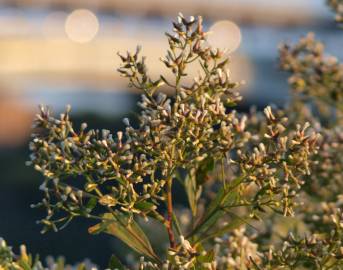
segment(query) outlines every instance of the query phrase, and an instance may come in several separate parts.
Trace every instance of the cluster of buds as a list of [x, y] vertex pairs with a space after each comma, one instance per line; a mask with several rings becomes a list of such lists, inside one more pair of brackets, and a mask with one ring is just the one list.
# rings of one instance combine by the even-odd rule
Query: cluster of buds
[[[326, 226], [321, 218], [314, 226], [314, 220], [308, 217], [314, 216], [315, 217], [323, 215], [317, 202], [335, 203], [339, 200], [343, 183], [342, 168], [343, 170], [343, 160], [340, 154], [343, 150], [343, 132], [342, 128], [343, 118], [343, 90], [343, 64], [339, 62], [335, 57], [325, 55], [323, 44], [315, 39], [313, 34], [309, 33], [306, 37], [302, 38], [298, 44], [292, 46], [286, 45], [282, 46], [280, 52], [281, 67], [291, 73], [290, 81], [294, 91], [291, 105], [288, 112], [293, 121], [305, 120], [312, 122], [323, 137], [318, 145], [318, 150], [313, 158], [314, 162], [310, 166], [312, 173], [308, 176], [304, 190], [306, 194], [303, 197], [303, 206], [302, 211], [306, 212], [306, 223], [310, 227]], [[338, 12], [342, 7], [341, 1], [328, 1]]]
[[[36, 205], [47, 207], [47, 217], [41, 221], [47, 229], [51, 228], [55, 230], [63, 226], [76, 216], [93, 217], [93, 212], [97, 206], [104, 208], [103, 212], [109, 211], [108, 208], [117, 208], [129, 214], [135, 213], [144, 217], [156, 208], [149, 200], [160, 199], [159, 193], [164, 183], [145, 183], [142, 191], [138, 193], [134, 186], [143, 182], [143, 177], [152, 173], [154, 165], [145, 154], [132, 154], [130, 141], [123, 141], [123, 135], [119, 131], [115, 137], [106, 130], [87, 130], [87, 124], [82, 124], [79, 131], [75, 131], [69, 118], [69, 109], [57, 119], [52, 116], [48, 108], [41, 107], [41, 112], [37, 115], [34, 125], [36, 132], [30, 146], [32, 152], [29, 163], [33, 165], [35, 169], [41, 172], [46, 179], [40, 188], [46, 195], [42, 202]], [[52, 218], [55, 214], [59, 216], [56, 220]], [[61, 212], [67, 213], [61, 217]]]
[[343, 109], [343, 64], [341, 64], [335, 56], [324, 56], [324, 44], [316, 40], [313, 33], [309, 33], [306, 37], [302, 38], [299, 42], [293, 46], [286, 44], [281, 45], [280, 50], [280, 56], [281, 68], [289, 72], [292, 74], [289, 79], [289, 83], [296, 92], [301, 95], [304, 100], [312, 101], [314, 103], [318, 106], [321, 112], [328, 114], [331, 112], [322, 108], [325, 104], [331, 106], [342, 113]]
[[343, 188], [343, 177], [342, 173], [343, 165], [343, 156], [337, 153], [343, 153], [343, 130], [341, 126], [336, 126], [329, 129], [322, 128], [321, 131], [322, 138], [319, 145], [319, 149], [313, 158], [316, 162], [312, 163], [311, 169], [312, 173], [307, 182], [305, 188], [305, 190], [310, 196], [326, 202], [336, 201]]
[[[294, 269], [300, 267], [307, 269], [341, 269], [343, 265], [342, 202], [341, 190], [343, 183], [342, 171], [343, 167], [343, 161], [340, 154], [343, 150], [342, 131], [342, 114], [343, 65], [334, 57], [324, 55], [324, 45], [314, 39], [314, 35], [310, 33], [297, 44], [292, 46], [282, 44], [280, 52], [281, 67], [291, 73], [290, 82], [293, 91], [292, 102], [287, 110], [292, 122], [305, 120], [311, 122], [321, 134], [322, 138], [318, 144], [318, 152], [311, 158], [315, 161], [308, 165], [312, 173], [306, 177], [306, 184], [303, 189], [302, 200], [303, 205], [299, 210], [297, 219], [305, 225], [308, 236], [304, 238], [290, 234], [284, 242], [283, 248], [278, 250], [270, 250], [269, 255], [264, 258], [266, 269]], [[338, 13], [343, 7], [341, 1], [328, 1]]]
[[11, 247], [7, 245], [6, 241], [0, 237], [0, 269], [3, 270], [52, 270], [61, 269], [65, 270], [69, 269], [88, 270], [97, 270], [98, 268], [88, 261], [73, 266], [66, 264], [64, 259], [65, 258], [61, 257], [56, 260], [49, 256], [46, 260], [46, 265], [40, 261], [38, 256], [34, 258], [31, 254], [28, 253], [25, 245], [20, 245], [20, 254], [14, 254]]
[[249, 269], [254, 269], [254, 266], [261, 263], [261, 259], [262, 253], [257, 249], [259, 248], [258, 244], [254, 242], [255, 235], [249, 235], [247, 232], [245, 226], [235, 230], [225, 238], [219, 238], [215, 239], [218, 251], [217, 260], [218, 269], [230, 269], [234, 270]]
[[152, 262], [146, 262], [141, 258], [141, 269], [144, 270], [171, 269], [176, 270], [197, 269], [212, 270], [225, 270], [223, 269], [238, 270], [247, 269], [258, 270], [263, 268], [257, 268], [258, 265], [262, 265], [263, 261], [262, 258], [264, 254], [258, 250], [259, 246], [252, 240], [256, 237], [253, 235], [247, 234], [245, 227], [234, 230], [232, 233], [225, 237], [219, 238], [215, 238], [213, 244], [213, 248], [207, 251], [203, 249], [196, 251], [196, 248], [191, 246], [190, 242], [181, 237], [181, 244], [178, 250], [168, 250], [168, 260], [166, 260], [161, 268], [155, 266], [154, 268]]
[[[258, 217], [258, 212], [266, 212], [267, 208], [287, 216], [294, 214], [293, 208], [296, 204], [296, 197], [301, 187], [305, 183], [304, 177], [310, 174], [311, 154], [317, 152], [317, 142], [319, 135], [314, 131], [309, 129], [309, 124], [305, 123], [303, 126], [297, 125], [296, 130], [289, 129], [288, 119], [284, 117], [282, 111], [277, 111], [277, 114], [273, 113], [269, 106], [264, 111], [266, 119], [264, 127], [262, 125], [253, 128], [259, 128], [264, 138], [253, 142], [245, 147], [236, 151], [237, 159], [230, 159], [230, 164], [238, 166], [236, 174], [244, 176], [243, 187], [251, 191], [254, 190], [251, 197], [247, 196], [240, 201], [244, 205], [249, 205], [253, 207], [251, 214], [252, 217]], [[240, 191], [245, 192], [244, 188]]]
[[[339, 62], [336, 57], [324, 55], [324, 45], [320, 42], [316, 40], [313, 33], [309, 33], [306, 37], [302, 38], [298, 43], [292, 46], [285, 44], [281, 45], [280, 50], [280, 56], [281, 68], [291, 73], [289, 80], [290, 85], [303, 100], [315, 104], [323, 115], [333, 119], [342, 118], [343, 106], [343, 64]], [[333, 111], [337, 114], [332, 115]]]
[[277, 249], [272, 247], [261, 257], [262, 261], [256, 269], [276, 269], [278, 270], [285, 269], [289, 270], [294, 269], [318, 269], [337, 270], [342, 269], [343, 265], [342, 228], [339, 232], [335, 231], [332, 235], [313, 234], [308, 237], [302, 238], [295, 237], [291, 232], [283, 242], [282, 247]]
[[[140, 48], [133, 54], [120, 55], [122, 62], [119, 72], [130, 80], [130, 85], [142, 90], [143, 94], [138, 105], [141, 109], [136, 127], [126, 117], [123, 121], [126, 126], [125, 132], [118, 132], [114, 135], [108, 130], [91, 130], [84, 123], [78, 128], [73, 127], [70, 117], [70, 107], [58, 118], [54, 117], [48, 108], [42, 107], [34, 123], [35, 132], [30, 144], [31, 160], [27, 163], [43, 174], [45, 180], [41, 186], [46, 196], [37, 206], [44, 206], [47, 210], [47, 217], [41, 221], [46, 230], [62, 228], [78, 215], [102, 222], [90, 228], [90, 232], [106, 232], [119, 238], [136, 251], [149, 257], [153, 262], [141, 260], [138, 269], [238, 269], [238, 264], [254, 267], [258, 262], [258, 248], [244, 236], [244, 231], [237, 230], [229, 239], [226, 260], [217, 245], [207, 251], [202, 245], [206, 243], [212, 245], [215, 238], [224, 235], [243, 224], [245, 219], [258, 218], [260, 213], [268, 210], [285, 215], [293, 215], [297, 196], [306, 176], [310, 174], [311, 157], [317, 150], [318, 134], [310, 128], [308, 122], [303, 125], [291, 124], [281, 111], [274, 112], [269, 106], [264, 111], [264, 117], [238, 113], [231, 108], [242, 99], [236, 89], [240, 84], [231, 81], [228, 65], [228, 58], [222, 50], [212, 48], [205, 42], [207, 33], [203, 31], [201, 17], [185, 19], [181, 14], [174, 24], [173, 34], [167, 33], [169, 48], [166, 57], [160, 60], [174, 73], [175, 81], [168, 80], [162, 75], [156, 81], [149, 77], [144, 57], [139, 56]], [[137, 216], [154, 219], [166, 227], [170, 243], [168, 254], [162, 260], [155, 254], [148, 238], [135, 220]], [[179, 217], [173, 208], [173, 194], [172, 184], [178, 178], [188, 197], [192, 216], [187, 233], [183, 234], [178, 221]], [[199, 75], [190, 85], [182, 79], [187, 75], [187, 65], [193, 62], [198, 63]], [[213, 198], [205, 198], [203, 191], [209, 175], [215, 180], [209, 190], [219, 190]], [[238, 209], [247, 214], [244, 218], [238, 217], [227, 220], [227, 214]], [[237, 260], [239, 246], [244, 246], [246, 255], [253, 260]], [[164, 84], [174, 89], [174, 94], [170, 98], [159, 90]], [[330, 72], [339, 84], [340, 77], [335, 72], [340, 66], [330, 65]], [[287, 47], [283, 57], [289, 60], [292, 71], [299, 71], [287, 54]], [[311, 84], [319, 83], [309, 73]], [[306, 92], [308, 88], [300, 88], [301, 92]], [[323, 62], [323, 69], [329, 63]]]
[[343, 21], [343, 1], [341, 0], [327, 0], [328, 3], [336, 13], [336, 21], [340, 23], [342, 23]]
[[14, 255], [12, 251], [12, 248], [8, 246], [5, 240], [1, 238], [0, 239], [0, 268], [3, 268], [8, 267], [13, 263], [13, 259]]

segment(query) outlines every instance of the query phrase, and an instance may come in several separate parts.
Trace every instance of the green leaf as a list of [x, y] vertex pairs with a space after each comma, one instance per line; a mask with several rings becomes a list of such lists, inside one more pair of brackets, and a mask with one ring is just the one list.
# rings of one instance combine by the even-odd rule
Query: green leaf
[[206, 240], [216, 238], [214, 237], [219, 237], [229, 232], [238, 228], [244, 224], [248, 224], [251, 226], [249, 223], [249, 219], [250, 221], [251, 219], [240, 217], [233, 213], [228, 213], [229, 215], [231, 214], [232, 218], [229, 223], [218, 229], [212, 233], [209, 234], [205, 236], [201, 236], [198, 240], [197, 242], [202, 242]]
[[112, 255], [109, 262], [108, 268], [112, 270], [116, 269], [120, 270], [124, 270], [126, 269], [119, 259], [114, 255]]
[[193, 216], [196, 216], [197, 210], [197, 185], [195, 175], [193, 171], [192, 171], [186, 176], [184, 184], [186, 193], [187, 194], [188, 202], [190, 206], [192, 213]]
[[215, 166], [215, 162], [213, 158], [212, 157], [208, 157], [201, 162], [196, 172], [196, 181], [198, 185], [201, 185], [205, 183], [207, 179], [208, 175], [209, 172], [213, 170]]
[[140, 202], [136, 202], [134, 205], [135, 208], [140, 210], [145, 213], [150, 211], [154, 209], [155, 208], [155, 204], [151, 203], [152, 202], [141, 201]]
[[[29, 253], [29, 256], [26, 252], [26, 249], [22, 249], [21, 252], [20, 259], [18, 261], [19, 266], [21, 267], [20, 269], [26, 270], [30, 270], [32, 269], [31, 264], [32, 266], [32, 257]], [[0, 268], [1, 270], [1, 266]]]
[[118, 238], [138, 253], [146, 256], [159, 262], [159, 259], [153, 250], [149, 240], [142, 229], [140, 227], [134, 220], [130, 220], [129, 216], [123, 213], [115, 212], [114, 215], [107, 213], [103, 215], [103, 222], [93, 226], [88, 229], [89, 233], [94, 234], [104, 232], [114, 236]]
[[20, 264], [21, 269], [26, 270], [32, 270], [32, 269], [29, 263], [26, 261], [22, 259], [19, 261], [18, 262], [19, 266]]
[[197, 261], [198, 262], [202, 264], [206, 263], [210, 263], [214, 261], [215, 257], [215, 254], [213, 250], [209, 250], [211, 251], [205, 252], [205, 255], [202, 255], [198, 256]]
[[90, 213], [95, 207], [97, 203], [97, 198], [93, 197], [89, 199], [86, 205], [87, 211]]
[[218, 193], [216, 197], [210, 204], [206, 210], [204, 215], [200, 221], [195, 227], [191, 233], [188, 237], [196, 235], [200, 236], [204, 234], [210, 230], [216, 223], [220, 218], [226, 214], [225, 208], [228, 208], [236, 202], [239, 198], [239, 194], [237, 190], [237, 185], [231, 189], [225, 190], [224, 186], [222, 186]]
[[206, 182], [208, 175], [209, 172], [213, 170], [215, 166], [215, 162], [213, 158], [209, 157], [207, 158], [201, 162], [196, 170], [191, 170], [187, 175], [184, 181], [184, 185], [188, 200], [192, 213], [193, 216], [195, 217], [197, 213], [197, 203], [201, 193], [202, 189], [202, 185]]
[[[77, 270], [86, 270], [87, 269], [85, 264], [83, 263], [82, 263], [77, 266]], [[63, 269], [65, 269], [64, 266]]]
[[[215, 209], [219, 207], [224, 199], [224, 198], [226, 194], [223, 186], [222, 186], [217, 193], [215, 198], [210, 203], [206, 211], [207, 216], [211, 214]], [[229, 194], [231, 193], [226, 193]]]
[[[64, 270], [65, 268], [65, 259], [62, 257], [58, 257], [57, 261], [56, 262], [56, 270]], [[79, 265], [77, 269], [79, 270], [80, 268], [80, 267]]]
[[174, 214], [176, 213], [173, 213], [172, 218], [174, 226], [179, 237], [180, 236], [184, 234], [182, 233], [181, 228], [176, 215]]

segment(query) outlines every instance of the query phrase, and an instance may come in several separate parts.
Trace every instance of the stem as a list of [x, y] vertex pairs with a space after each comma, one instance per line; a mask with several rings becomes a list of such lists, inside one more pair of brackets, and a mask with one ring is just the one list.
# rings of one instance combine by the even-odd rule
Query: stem
[[175, 243], [175, 239], [172, 226], [173, 220], [173, 214], [172, 195], [172, 178], [169, 178], [167, 184], [167, 218], [166, 227], [169, 239], [171, 249], [176, 247]]
[[226, 190], [227, 188], [225, 176], [224, 157], [221, 159], [221, 178], [223, 183], [223, 187], [226, 192]]

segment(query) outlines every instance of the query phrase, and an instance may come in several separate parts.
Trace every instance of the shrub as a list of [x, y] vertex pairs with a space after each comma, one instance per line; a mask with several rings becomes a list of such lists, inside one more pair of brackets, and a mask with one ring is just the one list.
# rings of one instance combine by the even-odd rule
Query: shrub
[[[167, 33], [169, 48], [165, 57], [160, 59], [174, 76], [172, 81], [162, 76], [153, 80], [148, 73], [144, 57], [139, 57], [140, 47], [136, 52], [119, 55], [123, 63], [118, 71], [129, 80], [130, 85], [143, 91], [141, 100], [138, 104], [141, 109], [136, 126], [125, 118], [126, 131], [112, 134], [107, 130], [91, 130], [84, 123], [76, 129], [70, 119], [70, 107], [56, 119], [48, 108], [42, 107], [34, 122], [35, 129], [30, 147], [32, 152], [29, 164], [42, 173], [45, 179], [40, 188], [45, 194], [44, 199], [34, 206], [47, 208], [47, 216], [39, 222], [43, 225], [43, 232], [62, 229], [75, 218], [81, 217], [93, 220], [97, 223], [88, 230], [91, 234], [106, 233], [118, 238], [142, 257], [133, 269], [343, 269], [343, 216], [342, 212], [343, 164], [343, 134], [342, 129], [343, 67], [336, 58], [324, 56], [323, 45], [310, 34], [295, 45], [281, 45], [280, 50], [281, 68], [291, 73], [289, 81], [292, 89], [292, 101], [283, 109], [266, 107], [263, 112], [238, 113], [234, 108], [241, 99], [238, 90], [239, 84], [231, 80], [228, 68], [230, 61], [225, 52], [210, 47], [206, 42], [207, 33], [203, 31], [201, 17], [185, 19], [181, 14], [173, 25], [173, 34]], [[40, 262], [33, 262], [23, 249], [21, 256], [15, 257], [3, 240], [0, 251], [0, 265], [5, 269], [43, 269]], [[142, 227], [151, 220], [163, 227], [168, 238], [168, 246], [158, 254]], [[175, 184], [182, 188], [189, 201], [185, 219], [175, 207]], [[198, 63], [199, 74], [192, 83], [185, 82], [188, 64]], [[110, 261], [109, 269], [127, 269], [114, 255]], [[169, 97], [158, 90], [163, 86], [171, 88], [174, 94]], [[288, 231], [285, 235], [277, 235], [276, 228]], [[338, 2], [331, 1], [332, 5], [340, 11]], [[279, 226], [286, 222], [295, 226]], [[87, 265], [81, 265], [79, 269], [86, 269]]]

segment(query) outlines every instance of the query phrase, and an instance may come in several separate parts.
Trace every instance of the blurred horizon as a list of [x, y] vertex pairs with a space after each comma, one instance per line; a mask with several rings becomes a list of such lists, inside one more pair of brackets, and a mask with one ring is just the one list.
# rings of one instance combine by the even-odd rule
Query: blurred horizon
[[[6, 1], [2, 0], [0, 12], [0, 49], [0, 75], [1, 95], [5, 96], [10, 92], [20, 97], [27, 97], [35, 103], [40, 100], [62, 109], [62, 102], [55, 98], [54, 92], [72, 93], [71, 101], [75, 101], [75, 93], [83, 91], [127, 92], [127, 83], [116, 71], [120, 63], [116, 53], [134, 50], [139, 43], [143, 48], [143, 54], [147, 56], [152, 77], [158, 76], [162, 66], [158, 61], [159, 57], [164, 55], [167, 43], [163, 32], [171, 30], [171, 21], [181, 9], [187, 15], [202, 13], [207, 30], [219, 22], [226, 21], [231, 22], [239, 27], [241, 37], [238, 50], [232, 53], [232, 66], [233, 79], [239, 81], [244, 79], [247, 83], [248, 93], [256, 91], [255, 83], [261, 80], [259, 75], [254, 76], [258, 67], [263, 65], [263, 61], [273, 62], [277, 55], [277, 44], [282, 41], [297, 38], [312, 28], [326, 39], [330, 39], [330, 34], [325, 31], [332, 23], [331, 13], [322, 1], [291, 0], [284, 4], [280, 2], [274, 3], [263, 0], [225, 1], [165, 1], [147, 0], [143, 3], [135, 0], [121, 2], [104, 0], [98, 1], [54, 1], [26, 0]], [[220, 44], [235, 42], [235, 35], [229, 27], [220, 32]], [[270, 101], [277, 101], [285, 95], [274, 93], [275, 99]], [[211, 35], [216, 35], [215, 30]], [[50, 99], [48, 93], [52, 93]]]

